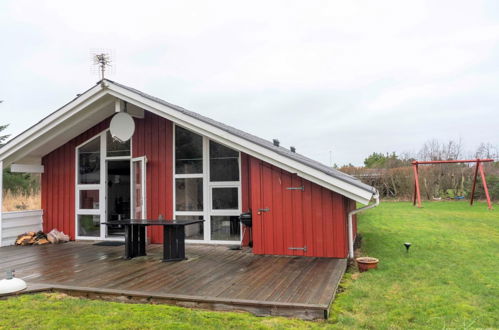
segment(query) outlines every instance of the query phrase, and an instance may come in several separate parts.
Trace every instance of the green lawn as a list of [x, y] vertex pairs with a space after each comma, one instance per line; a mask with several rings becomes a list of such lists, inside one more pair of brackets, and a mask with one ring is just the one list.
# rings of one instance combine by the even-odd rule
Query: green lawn
[[[326, 322], [310, 322], [281, 318], [259, 318], [246, 313], [218, 313], [169, 306], [113, 303], [72, 298], [57, 294], [27, 295], [0, 301], [0, 328], [121, 328], [125, 329], [140, 328], [320, 328], [324, 327], [339, 328], [499, 328], [499, 212], [487, 210], [484, 203], [471, 207], [464, 202], [442, 202], [424, 203], [424, 209], [416, 209], [408, 203], [386, 202], [376, 209], [368, 211], [359, 218], [359, 230], [363, 237], [362, 254], [378, 257], [380, 261], [379, 270], [359, 274], [351, 270], [346, 276], [342, 289], [332, 308], [332, 318]], [[407, 241], [412, 243], [411, 252], [407, 255], [402, 244]]]

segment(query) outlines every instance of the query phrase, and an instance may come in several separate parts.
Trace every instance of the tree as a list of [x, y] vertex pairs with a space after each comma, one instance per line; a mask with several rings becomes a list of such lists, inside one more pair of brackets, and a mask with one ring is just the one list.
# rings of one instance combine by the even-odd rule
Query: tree
[[484, 143], [482, 142], [477, 149], [474, 155], [475, 158], [490, 158], [495, 159], [499, 158], [499, 152], [498, 148], [497, 148], [490, 143]]
[[[11, 135], [0, 135], [0, 147], [3, 146], [3, 141], [4, 141]], [[5, 130], [8, 126], [9, 125], [0, 125], [0, 133]]]
[[386, 157], [381, 153], [373, 152], [372, 154], [367, 157], [364, 161], [364, 163], [365, 167], [369, 168], [373, 168], [382, 167], [384, 164], [386, 160]]
[[21, 194], [24, 195], [28, 195], [35, 194], [39, 192], [40, 185], [39, 178], [35, 175], [30, 174], [26, 173], [13, 173], [8, 169], [3, 170], [3, 191], [10, 191], [12, 194], [17, 195]]
[[399, 157], [395, 152], [383, 154], [381, 153], [374, 152], [364, 160], [364, 164], [366, 168], [393, 168], [402, 166], [407, 165], [408, 161], [399, 158]]
[[448, 160], [456, 160], [461, 158], [463, 152], [462, 147], [462, 143], [461, 139], [456, 141], [452, 140], [445, 142], [441, 142], [435, 138], [424, 143], [418, 154], [418, 160], [423, 161]]
[[[3, 191], [10, 191], [15, 194], [23, 194], [28, 195], [32, 193], [36, 193], [39, 188], [39, 182], [36, 177], [29, 174], [21, 173], [11, 173], [9, 169], [5, 169], [3, 172]], [[3, 145], [3, 143], [10, 135], [0, 135], [0, 149]], [[4, 131], [9, 125], [0, 125], [0, 133]]]

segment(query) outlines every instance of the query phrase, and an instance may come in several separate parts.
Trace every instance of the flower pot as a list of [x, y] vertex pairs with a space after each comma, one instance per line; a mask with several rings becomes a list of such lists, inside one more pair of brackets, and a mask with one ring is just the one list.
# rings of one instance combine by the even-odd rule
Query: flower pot
[[369, 269], [373, 269], [377, 268], [378, 262], [380, 261], [376, 258], [370, 257], [358, 257], [360, 258], [356, 258], [357, 265], [360, 272], [368, 271]]

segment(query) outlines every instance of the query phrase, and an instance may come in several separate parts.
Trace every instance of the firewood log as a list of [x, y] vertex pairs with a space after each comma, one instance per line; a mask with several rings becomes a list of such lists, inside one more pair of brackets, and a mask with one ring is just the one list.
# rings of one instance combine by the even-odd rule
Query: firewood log
[[24, 246], [32, 244], [30, 243], [31, 239], [32, 238], [24, 238], [20, 243], [20, 245]]
[[43, 238], [42, 238], [38, 240], [37, 240], [36, 244], [39, 245], [49, 244], [50, 243], [47, 239]]
[[[30, 241], [32, 237], [31, 235], [28, 235], [28, 233], [24, 233], [24, 234], [19, 235], [16, 240], [16, 245], [22, 245], [26, 245], [26, 242]], [[24, 241], [24, 244], [23, 243]]]

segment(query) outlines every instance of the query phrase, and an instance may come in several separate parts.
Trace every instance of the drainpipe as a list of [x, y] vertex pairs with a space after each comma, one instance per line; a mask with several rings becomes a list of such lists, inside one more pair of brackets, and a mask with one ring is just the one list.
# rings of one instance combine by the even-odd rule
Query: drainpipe
[[375, 203], [366, 206], [361, 208], [352, 210], [348, 214], [348, 232], [349, 254], [349, 258], [352, 259], [354, 258], [354, 248], [353, 227], [353, 215], [358, 213], [378, 206], [380, 202], [379, 197], [379, 193], [377, 190], [373, 196], [375, 200]]

